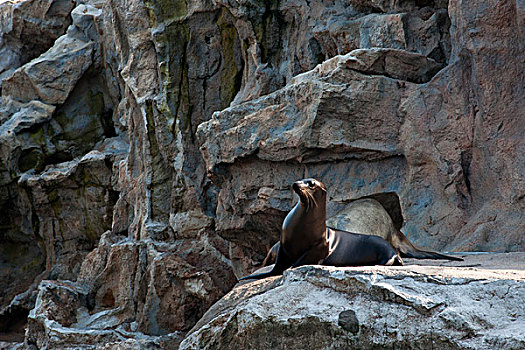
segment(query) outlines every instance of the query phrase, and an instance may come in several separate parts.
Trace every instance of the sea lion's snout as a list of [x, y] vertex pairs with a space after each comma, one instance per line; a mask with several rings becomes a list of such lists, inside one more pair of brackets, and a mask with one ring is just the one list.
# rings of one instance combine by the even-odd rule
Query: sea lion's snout
[[304, 187], [304, 184], [302, 180], [301, 180], [293, 183], [292, 186], [293, 191], [297, 193], [298, 194], [302, 193], [301, 192], [302, 187]]
[[301, 202], [306, 204], [308, 201], [307, 197], [309, 196], [308, 186], [304, 183], [304, 180], [300, 180], [295, 182], [292, 184], [292, 190], [298, 195]]

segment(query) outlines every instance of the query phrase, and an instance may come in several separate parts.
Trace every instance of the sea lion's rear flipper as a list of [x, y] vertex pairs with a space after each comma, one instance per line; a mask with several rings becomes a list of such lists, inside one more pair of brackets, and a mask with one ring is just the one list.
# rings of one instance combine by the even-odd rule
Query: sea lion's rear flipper
[[432, 251], [424, 250], [413, 245], [408, 239], [401, 231], [397, 230], [396, 234], [397, 242], [393, 245], [398, 247], [401, 257], [420, 259], [435, 259], [457, 261], [464, 261], [464, 259], [447, 255]]
[[408, 251], [404, 252], [401, 249], [400, 254], [402, 257], [420, 259], [438, 259], [443, 260], [460, 261], [464, 261], [464, 259], [457, 257], [447, 255], [435, 252], [419, 250], [412, 251]]

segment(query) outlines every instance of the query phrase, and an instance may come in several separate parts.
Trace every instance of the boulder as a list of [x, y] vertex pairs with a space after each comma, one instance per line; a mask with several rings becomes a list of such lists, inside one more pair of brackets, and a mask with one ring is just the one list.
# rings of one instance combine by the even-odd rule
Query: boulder
[[129, 346], [133, 348], [175, 348], [185, 333], [191, 328], [210, 306], [230, 289], [233, 276], [224, 256], [225, 250], [218, 241], [201, 232], [196, 239], [170, 244], [155, 242], [151, 240], [139, 242], [107, 232], [101, 237], [98, 247], [85, 258], [76, 282], [64, 281], [44, 281], [40, 283], [35, 307], [29, 315], [28, 333], [26, 337], [26, 346], [34, 345], [38, 348], [76, 348], [98, 349], [105, 346], [109, 349]]
[[3, 81], [2, 88], [2, 96], [9, 96], [17, 101], [26, 102], [36, 99], [46, 103], [55, 105], [64, 103], [69, 94], [72, 90], [77, 82], [91, 65], [94, 44], [91, 42], [86, 42], [66, 36], [62, 36], [49, 51], [15, 71], [12, 76]]
[[[210, 309], [182, 341], [180, 349], [236, 349], [245, 348], [268, 349], [389, 349], [393, 348], [414, 349], [428, 348], [451, 349], [521, 349], [525, 344], [525, 333], [523, 326], [524, 308], [521, 301], [525, 296], [525, 274], [521, 265], [524, 254], [465, 255], [465, 263], [445, 263], [440, 266], [423, 266], [411, 265], [415, 260], [407, 259], [408, 265], [400, 267], [358, 267], [340, 268], [320, 266], [305, 266], [285, 271], [284, 275], [238, 285]], [[474, 264], [476, 268], [458, 266]]]

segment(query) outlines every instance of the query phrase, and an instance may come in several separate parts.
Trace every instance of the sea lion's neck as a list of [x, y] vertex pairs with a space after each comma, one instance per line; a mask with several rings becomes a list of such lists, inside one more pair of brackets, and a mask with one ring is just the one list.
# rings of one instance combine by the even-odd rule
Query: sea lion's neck
[[299, 235], [315, 235], [317, 236], [323, 234], [326, 229], [326, 205], [325, 200], [309, 207], [299, 201], [287, 215], [283, 223], [282, 230], [283, 236], [290, 238]]
[[314, 231], [318, 232], [326, 230], [326, 205], [325, 201], [320, 202], [322, 203], [318, 203], [314, 206], [310, 206], [308, 209], [304, 204], [300, 204], [304, 207], [305, 212], [304, 217], [305, 223], [307, 223]]

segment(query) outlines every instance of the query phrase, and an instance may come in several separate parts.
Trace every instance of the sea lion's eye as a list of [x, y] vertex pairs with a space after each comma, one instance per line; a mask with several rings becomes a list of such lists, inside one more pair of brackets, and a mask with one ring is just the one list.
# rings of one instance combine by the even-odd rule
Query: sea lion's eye
[[313, 181], [308, 181], [307, 183], [309, 187], [313, 188], [315, 184], [314, 183]]

